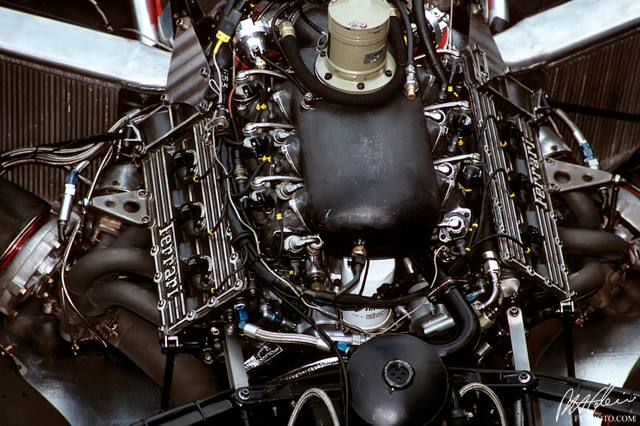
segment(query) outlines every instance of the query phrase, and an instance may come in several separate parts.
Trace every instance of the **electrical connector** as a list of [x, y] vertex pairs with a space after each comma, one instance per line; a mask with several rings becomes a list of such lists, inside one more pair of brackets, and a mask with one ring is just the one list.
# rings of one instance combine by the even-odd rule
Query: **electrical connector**
[[58, 215], [58, 236], [60, 241], [66, 242], [66, 237], [65, 235], [68, 223], [70, 219], [73, 206], [73, 202], [76, 191], [76, 187], [77, 185], [79, 172], [77, 168], [72, 168], [67, 174], [65, 181], [64, 191], [61, 198], [60, 207]]
[[228, 43], [231, 39], [239, 23], [242, 19], [242, 14], [238, 9], [233, 9], [230, 13], [224, 20], [220, 26], [216, 34], [218, 41], [214, 49], [214, 54], [217, 54], [220, 47], [223, 43]]

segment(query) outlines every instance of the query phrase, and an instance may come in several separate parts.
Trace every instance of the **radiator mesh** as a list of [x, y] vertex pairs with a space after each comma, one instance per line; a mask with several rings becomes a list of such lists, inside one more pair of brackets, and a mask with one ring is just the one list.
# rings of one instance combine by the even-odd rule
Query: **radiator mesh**
[[[119, 86], [67, 72], [0, 55], [0, 151], [4, 152], [9, 150], [75, 139], [105, 132], [117, 118], [117, 107]], [[40, 165], [26, 165], [14, 168], [7, 172], [5, 177], [28, 190], [48, 200], [52, 201], [59, 197], [63, 184], [65, 172], [61, 169]]]
[[[637, 70], [640, 66], [640, 33], [634, 33], [617, 39], [606, 45], [594, 48], [587, 53], [550, 66], [546, 78], [546, 87], [551, 99], [554, 101], [619, 112], [640, 115], [640, 74]], [[640, 123], [611, 118], [568, 112], [582, 131], [605, 167], [613, 165], [626, 155], [640, 147]], [[571, 140], [570, 132], [564, 129], [563, 133], [567, 140]]]

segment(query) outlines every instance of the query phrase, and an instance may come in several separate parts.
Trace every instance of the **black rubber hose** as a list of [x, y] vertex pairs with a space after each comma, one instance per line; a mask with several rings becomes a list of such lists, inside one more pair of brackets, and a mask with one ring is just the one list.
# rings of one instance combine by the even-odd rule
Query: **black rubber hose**
[[307, 68], [301, 56], [295, 35], [287, 33], [283, 38], [282, 43], [285, 55], [289, 63], [303, 85], [313, 93], [329, 101], [345, 105], [360, 106], [380, 104], [395, 95], [402, 89], [405, 76], [403, 70], [399, 65], [407, 61], [403, 34], [397, 17], [391, 17], [389, 34], [398, 65], [394, 75], [390, 81], [378, 91], [368, 94], [356, 95], [341, 92], [323, 84], [312, 71]]
[[575, 291], [579, 298], [585, 298], [591, 296], [599, 290], [604, 282], [605, 278], [603, 268], [600, 261], [592, 257], [586, 257], [582, 259], [579, 270], [569, 275], [569, 285], [572, 291]]
[[[414, 49], [411, 24], [409, 16], [401, 0], [393, 0], [394, 4], [401, 15], [403, 23], [405, 28], [406, 40], [407, 47], [406, 48], [406, 65], [414, 65], [413, 52]], [[400, 65], [404, 65], [402, 62]]]
[[428, 62], [431, 69], [440, 84], [440, 91], [438, 95], [438, 100], [443, 101], [447, 99], [447, 81], [448, 81], [445, 69], [438, 56], [431, 33], [428, 28], [425, 15], [424, 0], [412, 0], [412, 11], [417, 28], [419, 36], [425, 48], [427, 62]]
[[[136, 364], [150, 377], [162, 387], [166, 357], [162, 352], [158, 339], [158, 331], [156, 327], [124, 310], [118, 310], [117, 336], [108, 341], [122, 352]], [[216, 393], [220, 390], [219, 382], [213, 369], [204, 365], [199, 359], [189, 354], [181, 353], [175, 355], [171, 393], [171, 399], [176, 406], [188, 403], [195, 400], [204, 398]]]
[[598, 230], [602, 229], [598, 212], [591, 197], [585, 192], [577, 191], [575, 192], [569, 192], [560, 194], [559, 197], [563, 202], [572, 214], [574, 219], [574, 226], [577, 228], [582, 228]]
[[623, 257], [628, 252], [628, 244], [624, 239], [615, 234], [597, 230], [572, 228], [567, 229], [562, 228], [558, 230], [560, 239], [563, 244], [563, 253], [571, 255], [575, 255], [596, 257], [606, 261], [614, 261]]
[[362, 274], [363, 266], [362, 264], [358, 263], [357, 263], [353, 266], [353, 270], [354, 276], [351, 281], [348, 282], [344, 287], [344, 292], [349, 292], [356, 285], [357, 285], [360, 280]]
[[419, 291], [395, 298], [387, 299], [379, 299], [371, 297], [363, 296], [356, 294], [345, 293], [341, 294], [339, 299], [335, 297], [335, 293], [320, 291], [311, 291], [306, 293], [320, 302], [325, 302], [329, 304], [334, 303], [339, 306], [346, 307], [360, 307], [383, 308], [393, 308], [400, 304], [407, 303], [424, 296], [424, 291]]
[[325, 32], [324, 31], [320, 26], [315, 23], [308, 17], [304, 11], [303, 7], [304, 3], [300, 0], [297, 7], [299, 15], [303, 20], [306, 23], [316, 32], [321, 35]]
[[228, 17], [231, 12], [235, 6], [237, 0], [228, 0], [224, 7], [222, 18], [223, 20], [227, 17]]
[[250, 182], [246, 176], [246, 171], [242, 157], [240, 149], [236, 147], [231, 147], [232, 161], [232, 167], [235, 171], [236, 166], [245, 171], [245, 176], [247, 180], [239, 179], [235, 180], [239, 193], [245, 193], [251, 182]]
[[122, 280], [115, 280], [106, 282], [91, 288], [75, 302], [76, 306], [80, 312], [89, 317], [100, 315], [110, 308], [116, 306], [124, 308], [134, 313], [155, 325], [160, 326], [160, 316], [157, 307], [159, 298], [156, 293], [136, 283]]
[[128, 247], [117, 247], [113, 248], [109, 247], [104, 249], [96, 250], [79, 259], [70, 270], [67, 276], [67, 283], [69, 291], [75, 300], [79, 300], [82, 296], [91, 286], [96, 279], [107, 274], [122, 272], [133, 273], [147, 278], [152, 279], [155, 273], [155, 266], [153, 258], [150, 255], [148, 250]]
[[441, 294], [440, 299], [449, 310], [455, 320], [456, 324], [460, 325], [460, 330], [455, 339], [450, 342], [442, 344], [431, 344], [441, 357], [449, 356], [473, 344], [477, 341], [478, 335], [480, 329], [478, 317], [474, 312], [456, 287], [450, 287]]

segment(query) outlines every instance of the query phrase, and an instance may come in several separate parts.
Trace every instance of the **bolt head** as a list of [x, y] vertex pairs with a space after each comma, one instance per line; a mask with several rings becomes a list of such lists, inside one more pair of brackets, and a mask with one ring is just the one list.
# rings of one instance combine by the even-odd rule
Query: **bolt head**
[[527, 373], [521, 373], [518, 378], [520, 382], [520, 383], [524, 384], [528, 383], [531, 379], [531, 376]]
[[365, 84], [363, 82], [359, 82], [361, 83], [358, 83], [356, 87], [357, 87], [358, 90], [363, 90], [365, 88]]
[[330, 80], [332, 78], [332, 74], [328, 72], [324, 75], [325, 80]]
[[387, 70], [386, 69], [384, 73], [387, 77], [391, 77], [393, 73], [392, 70], [388, 69]]
[[183, 31], [188, 29], [188, 21], [182, 18], [181, 18], [176, 21], [177, 26]]

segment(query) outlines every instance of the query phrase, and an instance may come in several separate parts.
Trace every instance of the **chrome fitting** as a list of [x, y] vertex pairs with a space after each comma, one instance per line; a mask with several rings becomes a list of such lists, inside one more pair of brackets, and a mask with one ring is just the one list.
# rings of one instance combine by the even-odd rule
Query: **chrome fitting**
[[405, 71], [406, 77], [404, 88], [407, 98], [411, 100], [415, 99], [418, 88], [418, 84], [415, 77], [416, 71], [415, 67], [412, 65], [407, 66]]
[[289, 21], [282, 21], [278, 26], [278, 30], [280, 35], [283, 40], [286, 36], [291, 35], [295, 37], [295, 30], [293, 24]]

